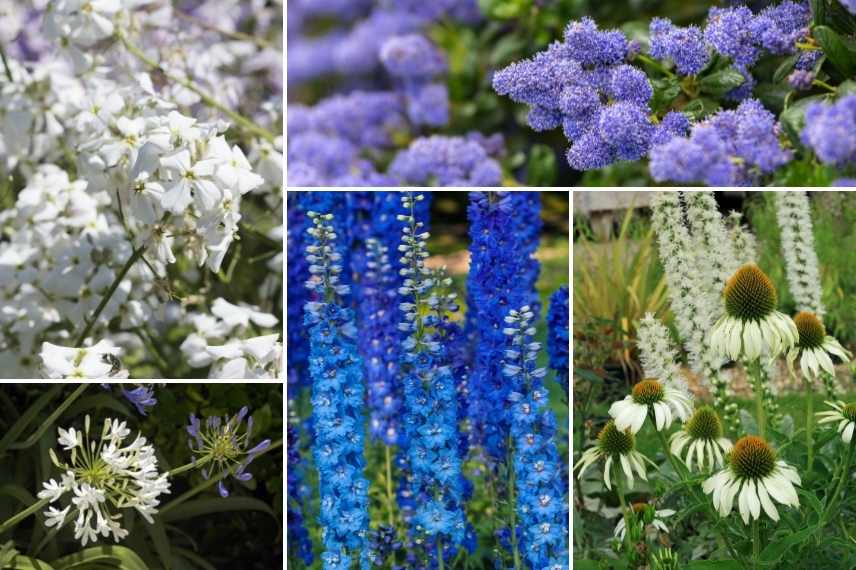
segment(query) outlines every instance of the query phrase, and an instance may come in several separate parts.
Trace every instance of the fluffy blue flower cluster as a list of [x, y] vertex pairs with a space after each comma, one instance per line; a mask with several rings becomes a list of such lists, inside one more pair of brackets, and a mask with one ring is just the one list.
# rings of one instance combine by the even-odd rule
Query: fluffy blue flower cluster
[[740, 104], [737, 109], [721, 111], [701, 123], [694, 125], [689, 138], [677, 137], [651, 150], [650, 173], [657, 182], [672, 182], [688, 184], [700, 182], [712, 186], [736, 186], [755, 185], [761, 174], [769, 173], [792, 159], [792, 152], [782, 146], [780, 139], [780, 127], [774, 115], [763, 107], [759, 101], [751, 99]]
[[307, 212], [314, 225], [307, 231], [312, 239], [306, 250], [311, 276], [307, 284], [313, 298], [305, 306], [305, 322], [310, 332], [310, 353], [309, 366], [312, 383], [313, 455], [318, 472], [321, 503], [319, 521], [325, 529], [323, 561], [325, 570], [351, 569], [352, 556], [359, 553], [361, 568], [369, 568], [368, 529], [368, 482], [365, 478], [364, 438], [362, 362], [357, 352], [356, 331], [352, 310], [346, 307], [341, 298], [349, 293], [349, 287], [340, 280], [342, 255], [337, 243], [337, 234], [330, 222], [334, 215]]
[[551, 295], [547, 317], [547, 347], [550, 365], [557, 373], [556, 380], [568, 394], [569, 388], [569, 291], [568, 286], [562, 286]]
[[499, 94], [509, 96], [512, 100], [530, 105], [528, 121], [533, 130], [540, 131], [562, 127], [565, 135], [573, 143], [567, 154], [568, 163], [578, 171], [601, 168], [618, 161], [637, 160], [645, 156], [653, 143], [685, 132], [688, 127], [688, 119], [675, 112], [656, 126], [651, 120], [649, 103], [654, 92], [644, 72], [626, 63], [638, 48], [617, 30], [603, 31], [589, 17], [568, 24], [562, 43], [557, 42], [531, 59], [512, 64], [494, 75], [493, 87]]
[[380, 58], [387, 72], [401, 84], [401, 90], [405, 99], [408, 118], [412, 124], [438, 127], [447, 124], [449, 120], [449, 106], [448, 91], [445, 84], [433, 81], [436, 77], [447, 72], [447, 63], [444, 54], [425, 37], [418, 33], [392, 37], [384, 43], [380, 52]]
[[699, 74], [709, 62], [711, 57], [710, 52], [704, 42], [702, 31], [697, 26], [679, 27], [674, 25], [670, 20], [663, 18], [654, 18], [650, 24], [650, 55], [656, 59], [673, 61], [678, 72], [686, 76]]
[[504, 352], [502, 373], [511, 381], [513, 390], [507, 395], [512, 408], [511, 436], [514, 448], [514, 468], [517, 504], [516, 509], [522, 531], [522, 550], [530, 567], [554, 570], [568, 569], [568, 548], [567, 507], [564, 499], [566, 492], [561, 476], [562, 471], [556, 446], [552, 439], [556, 431], [556, 419], [548, 404], [548, 393], [541, 382], [547, 371], [536, 364], [540, 344], [532, 340], [535, 333], [534, 321], [535, 315], [528, 305], [516, 310], [510, 309], [504, 319], [503, 333], [511, 340], [510, 347]]
[[311, 539], [305, 525], [303, 513], [304, 500], [309, 491], [303, 481], [303, 463], [300, 453], [300, 437], [296, 426], [289, 424], [287, 429], [287, 544], [289, 549], [295, 548], [297, 556], [308, 566], [312, 564], [314, 558]]
[[502, 324], [509, 307], [534, 304], [536, 300], [535, 285], [539, 271], [539, 263], [534, 257], [541, 229], [540, 210], [540, 195], [535, 192], [498, 192], [471, 192], [468, 210], [470, 245], [470, 269], [467, 279], [467, 329], [472, 333], [474, 360], [469, 379], [469, 396], [468, 411], [473, 440], [484, 448], [492, 465], [505, 460], [507, 443], [511, 419], [507, 401], [510, 385], [501, 372], [501, 360], [507, 341], [502, 332]]
[[450, 186], [500, 186], [502, 181], [502, 171], [498, 162], [490, 156], [489, 149], [481, 144], [483, 139], [435, 135], [416, 139], [407, 150], [400, 152], [389, 167], [389, 174], [400, 184]]
[[806, 110], [806, 125], [801, 135], [802, 142], [813, 150], [819, 159], [824, 163], [840, 166], [856, 164], [856, 95], [848, 95], [833, 103], [812, 103]]
[[403, 344], [400, 366], [404, 385], [405, 404], [404, 427], [407, 434], [407, 456], [411, 477], [411, 489], [417, 497], [414, 520], [415, 534], [438, 544], [445, 557], [453, 554], [466, 538], [466, 522], [463, 509], [463, 478], [458, 447], [458, 425], [456, 387], [444, 346], [438, 333], [438, 310], [443, 310], [435, 291], [437, 284], [430, 269], [425, 266], [427, 234], [415, 217], [415, 205], [423, 196], [409, 193], [402, 197], [402, 205], [408, 213], [398, 216], [403, 223], [401, 251], [402, 274], [405, 278], [400, 293], [404, 300], [400, 307], [404, 317], [399, 328], [409, 335]]
[[720, 53], [731, 58], [737, 64], [748, 66], [755, 64], [764, 51], [777, 55], [793, 54], [797, 52], [796, 42], [807, 35], [811, 17], [811, 12], [808, 1], [796, 2], [787, 0], [766, 8], [757, 14], [745, 6], [722, 8], [714, 7], [710, 9], [704, 35], [705, 39]]

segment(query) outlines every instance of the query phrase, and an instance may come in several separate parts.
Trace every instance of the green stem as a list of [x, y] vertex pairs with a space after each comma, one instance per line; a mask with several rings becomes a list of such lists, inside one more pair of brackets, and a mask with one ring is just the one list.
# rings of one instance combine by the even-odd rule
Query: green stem
[[444, 563], [443, 554], [442, 541], [438, 535], [437, 542], [437, 552], [438, 566], [439, 570], [444, 570]]
[[615, 481], [616, 491], [621, 509], [623, 514], [623, 518], [625, 523], [625, 533], [624, 542], [628, 558], [632, 555], [633, 551], [631, 540], [630, 518], [628, 505], [627, 504], [624, 493], [621, 473], [616, 473]]
[[832, 93], [837, 93], [837, 88], [834, 87], [823, 81], [815, 78], [812, 82], [812, 85], [821, 87], [827, 90]]
[[766, 428], [767, 421], [763, 398], [763, 376], [761, 372], [759, 359], [756, 359], [747, 364], [747, 372], [752, 376], [754, 393], [756, 408], [756, 418], [760, 437], [766, 439]]
[[72, 403], [80, 397], [85, 390], [89, 387], [89, 383], [82, 383], [55, 409], [41, 425], [37, 431], [24, 441], [11, 443], [9, 449], [19, 450], [28, 448], [37, 443], [42, 436], [54, 423], [59, 417], [63, 413], [70, 407]]
[[198, 467], [201, 467], [207, 463], [206, 461], [199, 461], [195, 463], [189, 463], [176, 468], [170, 470], [166, 472], [167, 477], [173, 477], [180, 474], [194, 469]]
[[9, 65], [3, 44], [0, 41], [0, 58], [2, 61], [5, 71], [5, 73], [9, 81], [10, 82], [14, 82], [14, 78]]
[[184, 19], [192, 22], [199, 27], [208, 31], [212, 31], [230, 38], [242, 41], [253, 43], [264, 49], [275, 49], [273, 44], [262, 38], [238, 31], [229, 31], [207, 23], [196, 18], [192, 15], [174, 8], [173, 13]]
[[843, 491], [845, 484], [850, 477], [850, 467], [854, 450], [856, 447], [856, 437], [852, 438], [845, 457], [841, 474], [831, 495], [821, 518], [821, 525], [824, 525], [830, 513], [833, 512], [835, 506], [839, 501], [839, 497]]
[[101, 313], [135, 262], [141, 258], [146, 249], [145, 245], [133, 250], [132, 254], [115, 278], [109, 289], [96, 308], [93, 314], [88, 320], [84, 318], [86, 325], [77, 338], [74, 345], [77, 349], [81, 347]]
[[388, 524], [392, 527], [394, 527], [394, 517], [393, 506], [395, 502], [393, 491], [392, 480], [391, 455], [391, 450], [389, 445], [384, 445], [385, 451], [386, 481], [387, 506], [388, 514]]
[[752, 552], [753, 568], [759, 568], [760, 548], [761, 539], [760, 538], [760, 523], [759, 519], [754, 519], [752, 523]]
[[808, 379], [804, 379], [806, 394], [806, 443], [808, 456], [807, 461], [807, 473], [811, 473], [813, 468], [814, 456], [813, 431], [814, 433], [814, 415], [813, 411], [814, 405], [814, 393], [812, 384]]
[[0, 525], [0, 536], [24, 520], [49, 504], [49, 499], [40, 499], [24, 510], [14, 515], [1, 524]]
[[661, 63], [641, 53], [640, 53], [635, 56], [635, 58], [653, 67], [671, 79], [677, 76], [674, 73], [665, 68]]
[[189, 80], [178, 76], [166, 70], [157, 62], [150, 58], [139, 48], [128, 40], [123, 33], [118, 33], [118, 38], [131, 55], [150, 68], [161, 73], [171, 81], [184, 87], [197, 94], [204, 104], [223, 113], [248, 132], [271, 142], [275, 141], [276, 135], [270, 131], [260, 126], [250, 119], [230, 109], [218, 101], [211, 95]]
[[514, 569], [519, 570], [522, 568], [521, 563], [518, 540], [516, 529], [516, 474], [513, 465], [513, 442], [511, 437], [509, 437], [508, 450], [508, 455], [506, 463], [506, 467], [509, 473], [509, 503], [511, 511], [510, 516], [510, 522], [511, 540]]

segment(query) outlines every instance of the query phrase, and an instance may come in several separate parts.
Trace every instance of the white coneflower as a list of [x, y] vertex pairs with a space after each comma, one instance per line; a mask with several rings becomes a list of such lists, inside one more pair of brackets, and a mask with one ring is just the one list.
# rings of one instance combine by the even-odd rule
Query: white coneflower
[[[683, 459], [689, 469], [692, 470], [694, 465], [699, 470], [712, 470], [723, 465], [723, 458], [733, 447], [731, 441], [723, 436], [723, 425], [717, 413], [709, 406], [702, 406], [696, 410], [680, 431], [676, 432], [671, 438], [670, 450], [672, 454]], [[686, 456], [682, 458], [682, 453], [686, 447]]]
[[826, 404], [830, 406], [833, 410], [818, 413], [819, 421], [817, 422], [821, 424], [838, 422], [837, 430], [845, 443], [851, 443], [856, 425], [856, 404], [851, 403], [846, 405], [844, 402], [835, 402], [827, 401]]
[[775, 202], [781, 237], [781, 248], [785, 261], [787, 280], [798, 309], [812, 312], [821, 317], [826, 313], [821, 298], [822, 293], [818, 260], [814, 245], [810, 205], [807, 193], [803, 191], [775, 193]]
[[799, 340], [796, 326], [790, 318], [776, 310], [777, 294], [774, 285], [762, 270], [754, 262], [740, 267], [728, 281], [724, 290], [724, 296], [726, 313], [716, 323], [710, 332], [710, 344], [716, 350], [734, 360], [745, 359], [751, 361], [759, 358], [762, 354], [777, 355], [793, 346]]
[[[669, 530], [663, 520], [675, 514], [676, 511], [669, 509], [655, 510], [650, 504], [643, 502], [638, 502], [631, 505], [640, 529], [645, 528], [653, 530], [649, 538], [653, 541], [658, 533], [668, 534]], [[623, 541], [626, 533], [626, 524], [625, 517], [621, 517], [614, 530], [614, 537]]]
[[635, 449], [635, 437], [629, 430], [621, 431], [616, 428], [615, 422], [611, 420], [605, 426], [598, 435], [598, 440], [596, 445], [583, 453], [579, 462], [575, 465], [574, 469], [581, 468], [578, 476], [581, 480], [587, 468], [601, 459], [605, 459], [604, 470], [604, 481], [607, 488], [612, 490], [611, 470], [614, 463], [619, 465], [631, 488], [634, 484], [634, 470], [642, 480], [647, 480], [646, 470], [644, 465], [645, 457]]
[[650, 378], [641, 381], [633, 386], [632, 393], [621, 400], [613, 403], [609, 410], [609, 414], [615, 421], [616, 427], [620, 430], [628, 429], [634, 434], [638, 433], [650, 411], [654, 417], [656, 429], [661, 431], [670, 427], [675, 417], [685, 421], [692, 412], [692, 398], [686, 391], [681, 388], [662, 383], [656, 379]]
[[87, 414], [83, 431], [58, 429], [58, 442], [70, 456], [70, 464], [60, 460], [52, 448], [49, 452], [54, 465], [64, 472], [59, 482], [53, 479], [43, 484], [44, 489], [38, 493], [39, 498], [54, 503], [68, 493], [72, 494], [71, 503], [61, 510], [51, 507], [44, 513], [46, 526], [62, 526], [69, 518], [74, 518], [74, 536], [84, 545], [97, 540], [98, 536], [112, 536], [116, 543], [126, 537], [129, 532], [121, 527], [122, 514], [112, 511], [131, 508], [136, 509], [149, 523], [153, 523], [152, 515], [156, 514], [160, 494], [170, 492], [167, 475], [158, 473], [154, 448], [139, 433], [130, 445], [122, 446], [130, 432], [125, 423], [118, 420], [105, 420], [99, 440], [90, 439], [90, 418]]
[[798, 331], [799, 341], [788, 351], [787, 358], [788, 366], [793, 369], [794, 360], [799, 359], [801, 371], [807, 380], [816, 379], [822, 369], [834, 377], [835, 372], [833, 363], [830, 355], [834, 355], [845, 361], [849, 361], [852, 355], [834, 337], [827, 335], [824, 326], [815, 314], [805, 311], [801, 311], [793, 319]]
[[736, 501], [741, 517], [745, 524], [749, 524], [750, 519], [759, 519], [762, 510], [774, 521], [780, 520], [774, 501], [786, 506], [798, 507], [800, 502], [794, 485], [801, 485], [801, 480], [795, 469], [784, 462], [776, 459], [776, 454], [764, 439], [754, 436], [745, 436], [736, 442], [732, 451], [728, 456], [726, 467], [709, 478], [703, 484], [703, 489], [706, 494], [712, 494], [713, 503], [722, 518], [729, 515]]

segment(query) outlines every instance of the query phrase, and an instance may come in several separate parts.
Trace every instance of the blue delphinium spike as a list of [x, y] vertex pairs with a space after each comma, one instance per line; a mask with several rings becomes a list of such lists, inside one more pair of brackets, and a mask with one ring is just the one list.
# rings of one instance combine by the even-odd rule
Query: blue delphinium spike
[[308, 566], [312, 564], [313, 558], [312, 542], [305, 525], [303, 513], [304, 497], [307, 490], [303, 480], [303, 463], [300, 453], [300, 433], [297, 425], [289, 424], [287, 438], [287, 458], [288, 466], [287, 489], [287, 530], [288, 538], [287, 543], [290, 548], [296, 548], [298, 557]]
[[400, 247], [403, 282], [399, 292], [405, 300], [400, 306], [403, 319], [399, 328], [408, 335], [403, 345], [400, 365], [405, 397], [404, 427], [408, 439], [407, 458], [410, 471], [412, 492], [419, 497], [412, 520], [414, 533], [443, 548], [444, 557], [453, 553], [455, 548], [463, 543], [466, 535], [466, 522], [462, 506], [463, 480], [458, 446], [457, 405], [455, 379], [450, 369], [438, 329], [437, 309], [442, 305], [436, 294], [432, 271], [424, 265], [428, 256], [426, 242], [428, 235], [414, 216], [415, 206], [423, 197], [409, 193], [402, 197], [402, 204], [408, 213], [398, 216], [404, 225]]
[[547, 345], [550, 367], [557, 372], [556, 380], [567, 394], [569, 389], [569, 291], [567, 286], [561, 286], [551, 295], [547, 318]]
[[362, 377], [362, 363], [357, 351], [353, 312], [342, 299], [351, 289], [341, 281], [343, 254], [337, 244], [337, 234], [332, 223], [334, 216], [310, 211], [308, 215], [314, 226], [308, 230], [311, 240], [306, 249], [311, 277], [306, 284], [312, 297], [305, 307], [304, 323], [310, 330], [310, 351], [309, 368], [312, 381], [312, 417], [315, 437], [312, 444], [313, 454], [318, 471], [321, 504], [319, 521], [323, 529], [324, 552], [322, 556], [325, 569], [350, 568], [353, 555], [359, 555], [362, 568], [369, 568], [368, 529], [368, 483], [364, 476], [365, 462], [363, 453], [364, 423], [362, 412], [364, 389]]
[[512, 383], [512, 390], [508, 397], [512, 411], [511, 436], [513, 441], [516, 500], [516, 509], [522, 530], [521, 551], [532, 568], [568, 569], [568, 557], [566, 492], [562, 478], [558, 451], [555, 444], [556, 420], [548, 405], [548, 394], [543, 385], [545, 370], [536, 365], [540, 344], [532, 340], [535, 333], [534, 314], [527, 305], [518, 310], [510, 309], [505, 317], [503, 332], [511, 341], [502, 361], [502, 372]]
[[506, 343], [502, 330], [503, 319], [510, 307], [526, 305], [537, 307], [534, 285], [538, 275], [539, 265], [534, 256], [541, 227], [539, 194], [532, 192], [498, 192], [471, 192], [468, 210], [471, 260], [467, 283], [467, 328], [475, 342], [473, 368], [469, 380], [469, 418], [474, 437], [483, 447], [488, 456], [488, 462], [494, 466], [506, 458], [505, 450], [510, 426], [510, 411], [507, 401], [509, 382], [501, 373], [500, 363]]

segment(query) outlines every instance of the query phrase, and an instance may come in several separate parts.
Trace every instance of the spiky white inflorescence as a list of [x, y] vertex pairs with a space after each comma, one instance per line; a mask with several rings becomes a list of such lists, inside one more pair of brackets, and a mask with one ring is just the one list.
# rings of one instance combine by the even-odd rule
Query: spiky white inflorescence
[[646, 313], [640, 323], [637, 331], [641, 360], [645, 377], [657, 378], [666, 383], [686, 389], [687, 385], [684, 377], [677, 362], [678, 358], [678, 353], [667, 327], [663, 325], [661, 321], [650, 313]]
[[718, 207], [712, 191], [682, 192], [686, 207], [687, 218], [695, 252], [703, 252], [705, 262], [698, 267], [705, 276], [705, 283], [710, 289], [713, 296], [717, 295], [722, 291], [726, 281], [740, 265], [737, 260], [733, 243], [729, 238], [728, 231], [722, 215], [718, 212]]
[[38, 497], [54, 503], [69, 493], [73, 494], [69, 504], [63, 509], [51, 507], [44, 514], [46, 527], [62, 526], [66, 520], [74, 520], [74, 536], [83, 546], [98, 539], [99, 535], [105, 537], [111, 536], [116, 543], [128, 535], [128, 531], [121, 526], [122, 509], [135, 509], [148, 523], [153, 523], [152, 515], [157, 514], [160, 495], [171, 491], [167, 474], [158, 473], [158, 464], [154, 448], [139, 433], [128, 446], [123, 443], [131, 433], [124, 421], [105, 419], [98, 441], [90, 436], [90, 418], [87, 414], [83, 430], [58, 428], [58, 443], [69, 455], [70, 463], [59, 459], [52, 448], [49, 452], [52, 462], [64, 472], [59, 482], [53, 479], [43, 484], [44, 489], [38, 493]]
[[729, 238], [733, 244], [734, 254], [737, 261], [740, 265], [757, 261], [757, 241], [754, 235], [742, 222], [742, 213], [733, 211], [728, 214], [726, 221], [729, 233]]
[[777, 216], [781, 237], [781, 246], [786, 266], [786, 273], [790, 290], [798, 309], [811, 312], [822, 318], [825, 312], [821, 297], [822, 293], [818, 260], [814, 245], [810, 206], [807, 193], [802, 191], [776, 193], [775, 200]]

